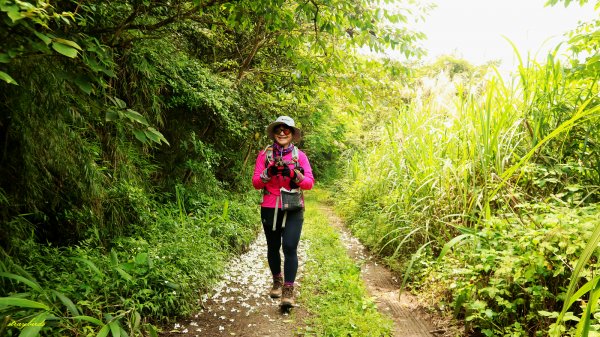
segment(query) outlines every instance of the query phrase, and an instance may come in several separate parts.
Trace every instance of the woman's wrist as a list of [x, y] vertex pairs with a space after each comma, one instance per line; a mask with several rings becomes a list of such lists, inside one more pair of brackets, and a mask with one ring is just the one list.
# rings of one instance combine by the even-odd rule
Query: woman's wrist
[[266, 183], [270, 181], [271, 179], [268, 174], [268, 170], [266, 169], [261, 173], [260, 177], [263, 183]]
[[295, 183], [299, 183], [304, 180], [304, 175], [298, 170], [294, 170], [296, 174], [295, 175], [294, 181]]

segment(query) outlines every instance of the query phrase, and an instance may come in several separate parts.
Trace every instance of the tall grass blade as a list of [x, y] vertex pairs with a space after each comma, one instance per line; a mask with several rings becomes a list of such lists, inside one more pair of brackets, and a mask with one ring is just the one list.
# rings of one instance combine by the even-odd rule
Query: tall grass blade
[[110, 328], [111, 333], [113, 337], [120, 337], [121, 333], [121, 328], [117, 321], [113, 321], [108, 324]]
[[1, 298], [0, 299], [0, 306], [13, 306], [29, 308], [43, 309], [49, 311], [50, 309], [47, 305], [42, 303], [26, 299], [17, 298], [9, 297], [3, 297]]
[[495, 196], [498, 192], [506, 183], [512, 177], [514, 173], [526, 163], [537, 151], [540, 148], [548, 142], [556, 137], [560, 134], [568, 131], [579, 122], [584, 122], [589, 118], [593, 118], [596, 112], [600, 111], [600, 105], [585, 111], [585, 109], [591, 100], [587, 100], [571, 118], [560, 125], [538, 143], [516, 164], [512, 166], [503, 173], [501, 177], [502, 179], [492, 192], [490, 197]]
[[71, 315], [75, 316], [79, 316], [80, 314], [77, 308], [71, 300], [63, 294], [57, 291], [53, 290], [52, 289], [52, 293], [58, 297], [61, 302], [65, 305], [71, 314]]
[[600, 282], [597, 280], [589, 298], [584, 315], [578, 325], [576, 336], [582, 336], [587, 337], [590, 331], [591, 321], [592, 314], [596, 312], [596, 310], [600, 296]]
[[399, 243], [394, 252], [392, 255], [392, 257], [396, 257], [399, 251], [407, 240], [411, 238], [414, 234], [418, 232], [422, 229], [421, 227], [417, 227], [407, 234], [400, 243]]
[[229, 218], [229, 201], [227, 200], [226, 199], [223, 208], [222, 215], [222, 219], [224, 220], [228, 220]]
[[385, 234], [378, 240], [377, 245], [382, 247], [379, 249], [379, 253], [382, 253], [385, 248], [390, 244], [394, 242], [399, 236], [394, 237], [388, 240], [382, 246], [382, 243], [387, 237], [402, 231], [402, 230], [406, 230], [411, 228], [407, 226], [402, 226], [404, 227], [399, 227], [391, 230], [389, 231]]
[[110, 328], [108, 324], [106, 325], [104, 325], [100, 330], [97, 336], [98, 337], [106, 337], [110, 331]]
[[412, 265], [413, 267], [414, 262], [420, 255], [421, 251], [433, 242], [434, 241], [429, 241], [423, 245], [413, 254], [409, 263], [404, 273], [403, 280], [402, 284], [399, 291], [399, 296], [401, 296], [409, 276], [412, 270]]
[[581, 255], [573, 271], [567, 291], [564, 302], [563, 307], [557, 319], [557, 324], [562, 324], [563, 318], [570, 306], [574, 301], [572, 298], [575, 291], [575, 288], [581, 276], [582, 271], [584, 266], [597, 248], [600, 241], [600, 223], [598, 223], [588, 242]]
[[77, 257], [73, 257], [70, 259], [81, 262], [87, 265], [91, 270], [95, 272], [98, 276], [103, 277], [105, 276], [103, 272], [92, 262], [86, 259]]
[[577, 292], [572, 295], [570, 299], [568, 299], [567, 308], [570, 308], [573, 303], [579, 299], [585, 294], [592, 291], [594, 288], [596, 284], [596, 282], [600, 281], [600, 275], [589, 281], [580, 288]]
[[38, 283], [33, 280], [28, 279], [22, 276], [10, 273], [2, 272], [1, 271], [0, 276], [1, 277], [12, 279], [18, 281], [27, 285], [31, 288], [37, 291], [42, 292], [42, 288], [41, 287]]
[[182, 191], [182, 187], [178, 185], [177, 184], [175, 188], [176, 192], [176, 198], [179, 215], [181, 224], [183, 224], [187, 213], [185, 207], [185, 203], [184, 196]]
[[458, 244], [464, 240], [471, 237], [475, 236], [471, 234], [462, 234], [455, 237], [446, 243], [443, 247], [437, 259], [438, 263], [445, 255], [454, 245]]
[[45, 324], [46, 319], [53, 315], [47, 312], [42, 312], [33, 318], [25, 328], [21, 332], [18, 337], [33, 337], [38, 336], [40, 331]]
[[96, 318], [89, 316], [82, 315], [80, 316], [75, 316], [71, 318], [77, 320], [85, 321], [99, 325], [99, 326], [103, 324], [102, 321]]

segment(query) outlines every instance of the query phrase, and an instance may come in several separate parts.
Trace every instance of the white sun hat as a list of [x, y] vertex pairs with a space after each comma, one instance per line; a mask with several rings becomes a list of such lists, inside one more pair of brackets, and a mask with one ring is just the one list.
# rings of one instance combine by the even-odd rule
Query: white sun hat
[[291, 117], [287, 116], [280, 116], [273, 122], [268, 125], [266, 129], [267, 135], [269, 138], [275, 140], [274, 133], [274, 129], [278, 126], [283, 124], [293, 129], [293, 141], [296, 142], [300, 141], [301, 137], [301, 130], [295, 126], [295, 122]]

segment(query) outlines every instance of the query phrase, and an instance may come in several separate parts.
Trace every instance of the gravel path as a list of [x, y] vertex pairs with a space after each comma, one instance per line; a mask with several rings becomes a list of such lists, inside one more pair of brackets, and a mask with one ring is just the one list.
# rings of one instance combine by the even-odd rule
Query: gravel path
[[[285, 337], [302, 336], [303, 321], [308, 317], [307, 311], [298, 304], [290, 312], [280, 310], [279, 301], [269, 298], [268, 293], [272, 283], [266, 257], [266, 243], [264, 235], [261, 231], [247, 252], [232, 260], [228, 265], [222, 281], [216, 285], [210, 294], [202, 297], [203, 309], [191, 318], [163, 328], [162, 337], [210, 337], [217, 336], [272, 337]], [[320, 209], [333, 227], [337, 229], [349, 255], [361, 266], [361, 274], [370, 295], [376, 302], [379, 310], [394, 321], [393, 337], [433, 337], [437, 333], [444, 333], [443, 329], [435, 329], [437, 319], [428, 315], [412, 295], [405, 293], [399, 296], [400, 281], [386, 268], [370, 255], [367, 250], [346, 228], [330, 207], [322, 205]], [[302, 238], [298, 249], [299, 259], [299, 267], [297, 281], [297, 296], [302, 290], [301, 285], [309, 242]]]
[[[207, 336], [282, 337], [295, 336], [306, 313], [301, 306], [297, 306], [288, 312], [282, 312], [279, 305], [279, 300], [271, 299], [268, 294], [272, 281], [266, 258], [266, 241], [264, 235], [261, 231], [247, 252], [229, 262], [223, 280], [214, 287], [210, 295], [203, 296], [202, 300], [204, 309], [197, 313], [190, 319], [176, 323], [169, 327], [165, 328], [161, 336], [201, 337]], [[307, 241], [302, 239], [298, 248], [299, 265], [297, 279], [297, 287], [301, 292], [301, 281], [306, 259]]]
[[374, 299], [380, 312], [391, 318], [394, 322], [394, 337], [433, 337], [435, 332], [443, 332], [433, 326], [434, 319], [427, 314], [423, 308], [411, 294], [403, 292], [401, 297], [399, 291], [401, 282], [393, 275], [391, 271], [377, 261], [368, 251], [357, 238], [353, 237], [340, 218], [336, 216], [330, 207], [321, 206], [321, 210], [327, 215], [330, 223], [340, 234], [340, 238], [347, 250], [349, 255], [361, 266], [361, 274], [370, 296]]

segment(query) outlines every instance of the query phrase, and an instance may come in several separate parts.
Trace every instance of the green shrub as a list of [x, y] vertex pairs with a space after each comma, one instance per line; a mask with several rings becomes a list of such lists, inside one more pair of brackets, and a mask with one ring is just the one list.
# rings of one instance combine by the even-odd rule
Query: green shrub
[[[589, 237], [594, 228], [597, 214], [600, 209], [596, 206], [576, 210], [564, 208], [553, 209], [546, 207], [532, 207], [528, 211], [537, 214], [524, 219], [508, 214], [502, 218], [494, 218], [484, 223], [484, 228], [479, 231], [464, 230], [467, 235], [460, 241], [456, 241], [449, 252], [436, 261], [422, 261], [420, 272], [414, 285], [421, 288], [424, 292], [436, 291], [442, 300], [439, 305], [453, 311], [455, 316], [465, 320], [469, 331], [478, 331], [487, 336], [526, 335], [533, 331], [535, 336], [546, 336], [549, 326], [553, 321], [549, 313], [560, 311], [572, 271], [586, 244], [582, 238]], [[594, 276], [593, 270], [600, 267], [597, 254], [583, 275], [584, 280], [590, 281]], [[575, 307], [575, 315], [581, 314], [581, 310]]]
[[[37, 315], [44, 325], [39, 327], [49, 336], [88, 334], [103, 329], [121, 329], [133, 336], [155, 332], [153, 324], [188, 315], [198, 308], [200, 295], [210, 289], [222, 273], [224, 264], [232, 254], [240, 251], [255, 238], [259, 223], [256, 207], [248, 203], [247, 196], [229, 200], [222, 198], [205, 197], [206, 204], [199, 208], [189, 207], [189, 213], [181, 215], [176, 204], [171, 204], [146, 212], [153, 215], [152, 221], [130, 225], [129, 236], [120, 236], [110, 241], [108, 246], [103, 245], [97, 231], [89, 231], [90, 237], [73, 246], [61, 247], [37, 243], [32, 239], [20, 241], [20, 252], [14, 252], [13, 257], [4, 254], [0, 277], [0, 312], [9, 319], [1, 324], [0, 331], [6, 331], [8, 336], [16, 336], [19, 332], [18, 325], [27, 323]], [[30, 301], [21, 303], [19, 299]]]

